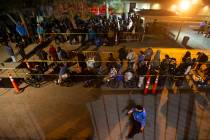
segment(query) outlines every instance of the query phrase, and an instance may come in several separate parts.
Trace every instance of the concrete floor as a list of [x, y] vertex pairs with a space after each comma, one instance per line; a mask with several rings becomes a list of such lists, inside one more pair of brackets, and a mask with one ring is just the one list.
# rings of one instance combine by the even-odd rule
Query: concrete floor
[[121, 89], [114, 90], [109, 88], [103, 88], [99, 89], [93, 88], [83, 88], [82, 84], [78, 83], [72, 87], [60, 87], [51, 82], [40, 88], [27, 87], [21, 94], [16, 94], [11, 90], [0, 97], [1, 112], [0, 119], [0, 139], [37, 140], [46, 140], [44, 139], [55, 140], [61, 139], [70, 140], [84, 140], [88, 137], [93, 137], [94, 140], [124, 140], [127, 133], [127, 127], [128, 117], [125, 115], [127, 110], [125, 109], [129, 100], [133, 100], [138, 104], [142, 104], [146, 109], [148, 117], [147, 124], [144, 135], [140, 134], [135, 136], [135, 140], [140, 140], [144, 138], [145, 140], [164, 139], [183, 139], [187, 137], [191, 140], [196, 139], [210, 139], [210, 129], [209, 125], [210, 121], [209, 103], [210, 97], [209, 93], [205, 95], [200, 93], [194, 94], [191, 89], [185, 90], [179, 90], [179, 92], [175, 92], [166, 88], [157, 95], [150, 95], [144, 96], [141, 90]]
[[[167, 89], [164, 90], [156, 96], [150, 95], [144, 97], [140, 91], [126, 90], [115, 90], [83, 88], [81, 83], [71, 87], [60, 87], [51, 82], [40, 88], [27, 87], [22, 94], [15, 94], [13, 90], [5, 91], [3, 95], [0, 96], [1, 113], [0, 118], [0, 139], [37, 140], [42, 140], [46, 139], [53, 140], [61, 139], [78, 140], [82, 140], [88, 137], [93, 137], [94, 140], [123, 140], [127, 132], [127, 116], [122, 111], [127, 105], [128, 100], [132, 99], [137, 103], [144, 105], [148, 113], [148, 121], [144, 135], [136, 135], [134, 139], [143, 139], [148, 140], [161, 139], [182, 139], [187, 138], [192, 139], [210, 139], [210, 128], [208, 124], [210, 123], [209, 102], [210, 97], [209, 93], [205, 96], [200, 94], [200, 92], [197, 94], [193, 93], [191, 89], [187, 91], [180, 91], [181, 94], [174, 94], [174, 92]], [[133, 42], [126, 43], [128, 47], [177, 47], [168, 44], [166, 44], [163, 37], [159, 43], [148, 40], [149, 43], [141, 46], [139, 43]], [[110, 47], [107, 51], [111, 51], [115, 49], [114, 47]], [[189, 45], [195, 43], [189, 41]], [[207, 101], [207, 105], [203, 104]], [[180, 99], [180, 95], [183, 97]]]
[[[187, 45], [191, 47], [191, 48], [198, 49], [210, 49], [210, 38], [205, 38], [204, 35], [200, 34], [198, 34], [196, 30], [195, 32], [192, 27], [197, 25], [193, 24], [184, 24], [181, 29], [181, 31], [178, 39], [178, 43], [182, 44], [181, 43], [182, 41], [184, 36], [189, 36], [190, 38], [190, 40], [189, 40]], [[171, 25], [174, 26], [170, 29], [173, 34], [177, 37], [179, 29], [181, 25]], [[196, 24], [199, 25], [199, 24], [200, 23]]]
[[91, 101], [95, 99], [100, 93], [96, 94], [98, 93], [94, 90], [90, 89], [84, 89], [80, 84], [70, 88], [61, 87], [57, 86], [53, 83], [52, 83], [41, 88], [35, 88], [29, 87], [25, 89], [23, 93], [17, 95], [11, 91], [1, 96], [0, 101], [1, 107], [0, 111], [2, 115], [0, 115], [0, 138], [5, 139], [17, 139], [21, 140], [26, 139], [32, 139], [36, 140], [43, 139], [58, 139], [65, 138], [78, 140], [83, 139], [92, 135], [92, 125], [90, 119], [90, 115], [86, 106], [86, 103]]

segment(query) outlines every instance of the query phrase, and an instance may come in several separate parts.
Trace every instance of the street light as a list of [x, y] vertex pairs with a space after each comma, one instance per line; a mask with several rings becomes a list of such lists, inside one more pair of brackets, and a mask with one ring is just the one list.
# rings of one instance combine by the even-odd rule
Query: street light
[[190, 2], [186, 0], [182, 1], [181, 1], [180, 5], [178, 6], [180, 6], [180, 10], [185, 11], [187, 11], [188, 10], [190, 6]]

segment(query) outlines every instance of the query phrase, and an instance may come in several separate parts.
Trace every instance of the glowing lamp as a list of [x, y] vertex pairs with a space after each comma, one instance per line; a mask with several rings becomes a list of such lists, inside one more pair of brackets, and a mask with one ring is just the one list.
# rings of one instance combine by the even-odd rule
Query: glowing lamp
[[190, 6], [190, 2], [185, 0], [186, 1], [182, 1], [180, 4], [180, 10], [184, 11], [188, 10]]

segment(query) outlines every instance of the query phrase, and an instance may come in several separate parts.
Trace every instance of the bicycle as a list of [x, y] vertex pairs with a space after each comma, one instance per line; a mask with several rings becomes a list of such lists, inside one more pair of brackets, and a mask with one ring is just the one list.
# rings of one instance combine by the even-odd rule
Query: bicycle
[[41, 86], [41, 79], [38, 78], [34, 76], [27, 74], [25, 78], [24, 77], [24, 82], [31, 86], [36, 88], [40, 88]]

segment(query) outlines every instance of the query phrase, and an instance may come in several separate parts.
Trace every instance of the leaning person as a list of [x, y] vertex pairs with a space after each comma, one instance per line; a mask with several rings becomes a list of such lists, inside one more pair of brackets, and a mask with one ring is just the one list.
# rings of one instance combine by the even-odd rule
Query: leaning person
[[144, 108], [140, 105], [137, 105], [129, 111], [128, 114], [130, 118], [129, 131], [127, 137], [128, 138], [133, 138], [135, 134], [140, 133], [142, 133], [144, 130], [146, 123], [146, 112]]

